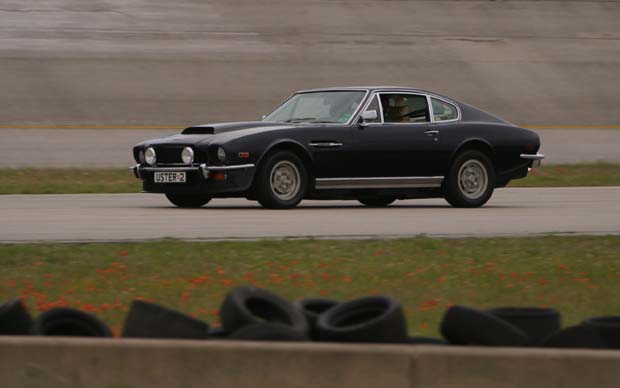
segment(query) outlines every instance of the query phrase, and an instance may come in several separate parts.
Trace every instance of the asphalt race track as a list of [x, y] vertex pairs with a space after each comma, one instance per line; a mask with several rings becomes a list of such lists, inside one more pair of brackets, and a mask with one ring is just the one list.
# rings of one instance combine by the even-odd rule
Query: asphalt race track
[[443, 237], [474, 236], [538, 235], [549, 233], [620, 234], [620, 187], [580, 188], [514, 188], [498, 190], [487, 206], [479, 209], [453, 209], [440, 199], [399, 201], [389, 208], [366, 208], [353, 201], [304, 201], [298, 209], [278, 211], [261, 209], [257, 203], [241, 199], [228, 199], [214, 200], [203, 209], [179, 209], [171, 206], [162, 195], [148, 194], [24, 195], [5, 195], [0, 202], [0, 217], [3, 222], [0, 231], [0, 242], [65, 241], [135, 241], [170, 237], [194, 240], [245, 239], [298, 237], [333, 238], [387, 238], [423, 235]]

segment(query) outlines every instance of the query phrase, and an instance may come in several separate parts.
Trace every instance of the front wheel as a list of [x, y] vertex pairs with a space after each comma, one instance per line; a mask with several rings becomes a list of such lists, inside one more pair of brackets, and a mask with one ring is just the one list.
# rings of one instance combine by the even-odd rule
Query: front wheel
[[255, 196], [259, 203], [265, 208], [278, 209], [294, 208], [303, 198], [306, 192], [308, 184], [308, 174], [304, 165], [300, 158], [294, 153], [287, 151], [279, 151], [267, 156], [260, 166], [257, 174], [255, 178], [254, 190]]
[[444, 192], [446, 200], [453, 206], [458, 207], [479, 207], [485, 204], [490, 198], [493, 192], [495, 185], [495, 173], [493, 165], [487, 156], [482, 152], [475, 150], [471, 150], [463, 152], [456, 157], [452, 165], [444, 183]]
[[364, 205], [371, 207], [385, 207], [389, 205], [395, 201], [397, 199], [390, 197], [369, 197], [365, 198], [358, 198], [358, 201]]
[[206, 204], [211, 200], [211, 197], [203, 195], [189, 194], [176, 194], [166, 193], [165, 195], [170, 202], [178, 207], [185, 208], [197, 208], [201, 207]]

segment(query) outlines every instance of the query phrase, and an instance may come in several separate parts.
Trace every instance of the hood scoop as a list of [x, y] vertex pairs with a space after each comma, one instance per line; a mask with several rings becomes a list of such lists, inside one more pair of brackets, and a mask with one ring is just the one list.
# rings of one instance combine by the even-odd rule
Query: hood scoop
[[215, 132], [215, 128], [210, 126], [196, 126], [192, 127], [189, 127], [183, 130], [182, 134], [186, 135], [205, 134], [214, 134]]

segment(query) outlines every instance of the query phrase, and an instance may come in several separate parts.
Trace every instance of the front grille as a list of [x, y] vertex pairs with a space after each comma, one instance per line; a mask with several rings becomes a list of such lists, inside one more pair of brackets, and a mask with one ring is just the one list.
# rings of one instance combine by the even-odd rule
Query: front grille
[[181, 154], [184, 147], [157, 147], [155, 149], [157, 157], [157, 164], [178, 164], [182, 163]]

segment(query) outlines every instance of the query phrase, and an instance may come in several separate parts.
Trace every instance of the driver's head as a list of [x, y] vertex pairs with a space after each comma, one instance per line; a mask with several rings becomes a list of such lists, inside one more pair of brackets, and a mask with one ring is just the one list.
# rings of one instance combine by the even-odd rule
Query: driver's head
[[391, 97], [389, 102], [391, 107], [399, 108], [408, 106], [407, 105], [407, 98], [401, 95], [395, 95]]

